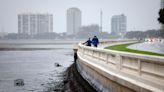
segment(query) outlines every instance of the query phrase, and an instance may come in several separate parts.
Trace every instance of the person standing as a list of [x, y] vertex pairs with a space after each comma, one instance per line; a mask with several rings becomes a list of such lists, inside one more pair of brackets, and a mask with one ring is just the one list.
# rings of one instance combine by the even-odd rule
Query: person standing
[[97, 47], [99, 43], [99, 38], [98, 40], [97, 36], [94, 36], [92, 40], [92, 43], [94, 47]]

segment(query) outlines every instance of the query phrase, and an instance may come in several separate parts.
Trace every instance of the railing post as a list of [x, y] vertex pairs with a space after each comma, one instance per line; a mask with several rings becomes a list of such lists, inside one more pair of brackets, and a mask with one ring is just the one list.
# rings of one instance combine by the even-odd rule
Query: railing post
[[99, 63], [101, 61], [100, 56], [100, 52], [98, 52], [98, 58], [97, 56]]
[[140, 77], [141, 75], [141, 62], [139, 58], [138, 60], [138, 73]]
[[122, 62], [122, 56], [120, 56], [120, 71], [122, 68], [122, 64], [123, 60]]
[[120, 55], [116, 55], [117, 61], [116, 59], [118, 69], [121, 70], [121, 68], [122, 64], [121, 66], [122, 59]]
[[107, 53], [107, 56], [106, 61], [108, 65], [108, 60], [109, 56]]
[[92, 57], [93, 59], [94, 50], [92, 50]]
[[84, 56], [84, 51], [85, 51], [83, 47], [82, 54], [83, 58]]

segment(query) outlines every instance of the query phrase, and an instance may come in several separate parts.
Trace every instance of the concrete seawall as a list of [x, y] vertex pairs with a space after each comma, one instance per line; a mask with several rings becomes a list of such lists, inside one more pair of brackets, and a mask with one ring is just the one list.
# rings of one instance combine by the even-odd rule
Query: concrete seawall
[[90, 85], [91, 85], [99, 92], [135, 92], [135, 91], [129, 88], [119, 84], [112, 80], [111, 80], [107, 77], [112, 77], [113, 76], [107, 75], [109, 76], [105, 76], [103, 75], [106, 73], [101, 70], [92, 66], [91, 66], [83, 61], [79, 59], [78, 60], [77, 64], [79, 73], [83, 76], [84, 80], [85, 78], [87, 82], [88, 81]]
[[102, 92], [131, 92], [135, 91], [140, 92], [152, 92], [150, 91], [157, 92], [164, 92], [164, 57], [153, 56], [136, 54], [129, 53], [116, 51], [100, 49], [99, 48], [87, 47], [80, 44], [79, 43], [77, 54], [78, 58], [76, 64], [79, 72], [97, 91]]

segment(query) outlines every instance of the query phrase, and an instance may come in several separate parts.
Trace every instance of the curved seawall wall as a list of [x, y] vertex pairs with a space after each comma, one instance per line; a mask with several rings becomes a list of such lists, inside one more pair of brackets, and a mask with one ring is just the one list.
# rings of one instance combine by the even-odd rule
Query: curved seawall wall
[[158, 92], [163, 92], [164, 90], [164, 57], [154, 56], [135, 54], [129, 53], [116, 51], [108, 50], [97, 48], [82, 46], [84, 45], [79, 44], [77, 54], [78, 58], [76, 63], [78, 71], [97, 91], [102, 92], [123, 92], [121, 91], [127, 92], [131, 92], [135, 91], [140, 92], [147, 92], [151, 91]]

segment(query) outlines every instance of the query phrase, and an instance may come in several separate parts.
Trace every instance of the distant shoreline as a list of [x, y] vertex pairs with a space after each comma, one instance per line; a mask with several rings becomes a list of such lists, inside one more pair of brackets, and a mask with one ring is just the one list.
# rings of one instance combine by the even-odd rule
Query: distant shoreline
[[[64, 48], [0, 48], [0, 51], [28, 51], [41, 50], [51, 50], [62, 49]], [[64, 49], [66, 49], [65, 47]]]

